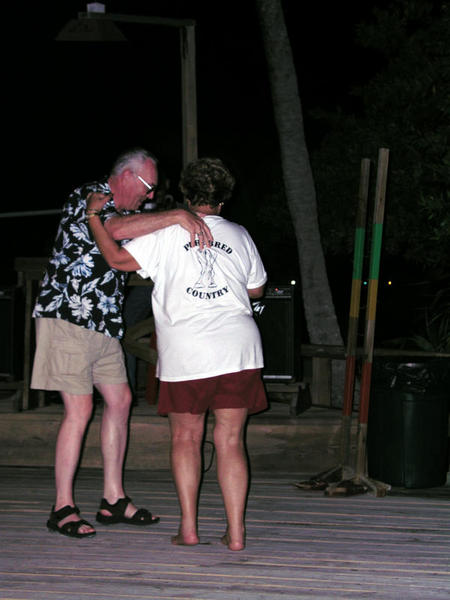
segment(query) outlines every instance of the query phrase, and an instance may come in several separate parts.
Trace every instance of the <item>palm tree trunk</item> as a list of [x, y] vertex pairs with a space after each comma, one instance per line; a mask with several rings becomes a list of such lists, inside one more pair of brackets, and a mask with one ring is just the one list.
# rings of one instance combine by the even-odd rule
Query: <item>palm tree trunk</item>
[[[283, 176], [286, 196], [296, 235], [300, 267], [302, 296], [308, 333], [311, 343], [318, 344], [343, 345], [328, 280], [319, 229], [315, 188], [304, 132], [302, 109], [292, 52], [280, 0], [256, 0], [264, 43], [272, 95], [275, 120], [278, 132]], [[344, 363], [333, 361], [333, 389], [334, 403], [340, 406], [343, 390]]]

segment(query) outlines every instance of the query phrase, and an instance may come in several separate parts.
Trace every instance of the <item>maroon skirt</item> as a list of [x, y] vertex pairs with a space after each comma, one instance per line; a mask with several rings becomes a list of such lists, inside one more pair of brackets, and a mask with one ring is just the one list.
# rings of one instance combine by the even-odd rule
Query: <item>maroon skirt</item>
[[250, 415], [266, 409], [268, 405], [264, 388], [261, 377], [261, 369], [251, 369], [233, 373], [225, 374], [213, 377], [192, 380], [173, 382], [161, 381], [159, 387], [158, 414], [163, 415], [174, 412], [181, 413], [202, 414], [209, 410], [229, 408], [247, 408]]

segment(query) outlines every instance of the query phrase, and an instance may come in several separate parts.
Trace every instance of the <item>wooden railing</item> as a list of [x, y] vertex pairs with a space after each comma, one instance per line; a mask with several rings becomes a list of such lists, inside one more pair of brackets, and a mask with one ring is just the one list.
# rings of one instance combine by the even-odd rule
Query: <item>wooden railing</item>
[[[30, 383], [33, 348], [32, 319], [31, 315], [37, 291], [37, 283], [41, 280], [48, 261], [47, 258], [21, 258], [15, 258], [15, 269], [18, 275], [18, 286], [23, 288], [25, 300], [24, 319], [24, 337], [23, 380], [15, 382], [0, 382], [0, 389], [15, 389], [22, 392], [21, 409], [26, 411], [30, 406]], [[308, 383], [310, 388], [312, 405], [331, 406], [331, 360], [336, 359], [345, 360], [345, 348], [341, 346], [334, 346], [302, 344], [300, 348], [300, 356], [311, 358], [312, 364], [311, 379]], [[151, 317], [128, 328], [123, 341], [125, 349], [143, 360], [152, 364], [156, 364], [157, 355], [155, 350], [151, 348], [147, 339], [154, 330], [154, 321]], [[411, 357], [429, 357], [450, 358], [450, 354], [424, 352], [419, 350], [414, 351], [378, 348], [374, 350], [374, 356]], [[286, 390], [290, 393], [295, 393], [298, 388], [298, 384], [266, 384], [274, 391]], [[133, 273], [128, 280], [128, 285], [150, 286], [152, 281], [145, 280]], [[38, 406], [44, 406], [44, 393], [39, 391]], [[363, 349], [357, 349], [357, 357], [363, 357]], [[141, 341], [145, 337], [145, 344]]]
[[[344, 346], [302, 344], [300, 347], [300, 353], [302, 357], [310, 357], [312, 362], [310, 387], [312, 404], [320, 406], [331, 406], [331, 361], [334, 359], [346, 360], [346, 352]], [[428, 358], [450, 358], [450, 354], [446, 353], [430, 352], [418, 350], [410, 350], [390, 348], [375, 348], [373, 353], [375, 357], [409, 358], [413, 359]], [[356, 348], [356, 357], [360, 359], [365, 357], [363, 348]]]
[[[14, 264], [17, 275], [17, 286], [23, 289], [24, 297], [24, 327], [23, 376], [22, 380], [16, 381], [0, 382], [0, 389], [14, 389], [21, 393], [21, 402], [19, 402], [19, 409], [26, 410], [30, 409], [30, 385], [33, 350], [33, 344], [34, 334], [32, 326], [32, 312], [37, 292], [38, 283], [42, 278], [49, 259], [45, 257], [17, 257]], [[156, 352], [147, 344], [140, 343], [138, 339], [146, 335], [150, 335], [154, 329], [153, 319], [148, 319], [129, 328], [123, 341], [125, 348], [140, 358], [154, 364], [156, 363]], [[128, 285], [150, 286], [151, 282], [143, 279], [135, 274], [131, 274], [128, 280]], [[38, 406], [44, 406], [44, 392], [38, 392]]]

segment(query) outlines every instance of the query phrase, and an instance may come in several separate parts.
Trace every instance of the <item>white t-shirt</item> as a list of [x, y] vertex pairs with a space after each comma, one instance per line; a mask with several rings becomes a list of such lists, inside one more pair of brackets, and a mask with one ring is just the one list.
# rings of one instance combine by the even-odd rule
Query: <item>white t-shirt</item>
[[124, 246], [142, 268], [137, 272], [144, 278], [150, 277], [154, 283], [152, 304], [156, 327], [158, 356], [157, 376], [163, 381], [178, 381], [198, 379], [263, 367], [263, 359], [260, 335], [255, 323], [247, 290], [261, 286], [266, 282], [267, 276], [256, 246], [245, 228], [218, 216], [206, 216], [205, 220], [212, 233], [214, 240], [212, 247], [201, 250], [197, 247], [190, 248], [190, 237], [186, 230], [177, 225], [135, 239]]

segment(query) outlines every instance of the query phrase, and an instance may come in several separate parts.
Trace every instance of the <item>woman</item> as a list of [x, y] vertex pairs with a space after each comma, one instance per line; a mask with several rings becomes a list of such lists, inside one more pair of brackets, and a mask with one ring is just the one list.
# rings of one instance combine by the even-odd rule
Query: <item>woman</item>
[[93, 194], [89, 206], [89, 223], [98, 245], [109, 265], [119, 270], [136, 271], [143, 277], [150, 277], [154, 283], [152, 302], [156, 328], [158, 356], [157, 375], [160, 380], [158, 412], [163, 415], [168, 414], [171, 433], [171, 464], [181, 509], [181, 520], [178, 534], [172, 540], [173, 544], [192, 545], [198, 544], [197, 508], [201, 474], [201, 447], [207, 411], [211, 411], [215, 417], [214, 442], [217, 454], [217, 474], [223, 497], [228, 527], [221, 541], [231, 550], [242, 550], [245, 546], [244, 514], [248, 488], [248, 469], [244, 439], [244, 429], [248, 415], [266, 409], [267, 403], [261, 377], [263, 362], [261, 339], [253, 317], [250, 299], [262, 296], [267, 276], [255, 245], [247, 231], [241, 226], [219, 216], [223, 205], [230, 198], [235, 180], [220, 159], [205, 158], [191, 162], [182, 173], [180, 185], [189, 209], [204, 219], [214, 239], [206, 239], [202, 233], [194, 239], [177, 225], [133, 240], [120, 249], [102, 226], [98, 213], [105, 199]]

